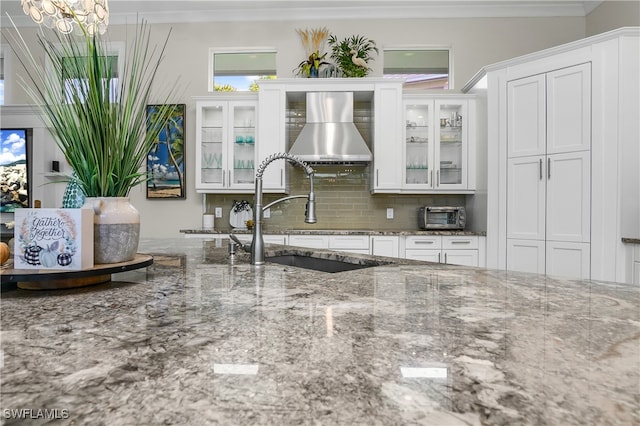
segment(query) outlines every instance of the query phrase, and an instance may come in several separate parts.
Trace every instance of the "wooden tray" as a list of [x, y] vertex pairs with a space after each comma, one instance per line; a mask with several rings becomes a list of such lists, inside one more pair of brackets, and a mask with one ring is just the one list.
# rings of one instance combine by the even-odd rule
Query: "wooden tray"
[[133, 270], [150, 266], [153, 262], [153, 257], [149, 255], [137, 253], [134, 259], [126, 262], [107, 264], [96, 264], [93, 268], [81, 270], [60, 270], [16, 269], [12, 268], [13, 262], [12, 258], [1, 270], [1, 275], [2, 283], [17, 283], [18, 288], [32, 290], [44, 290], [74, 288], [92, 285], [107, 282], [111, 280], [111, 274]]

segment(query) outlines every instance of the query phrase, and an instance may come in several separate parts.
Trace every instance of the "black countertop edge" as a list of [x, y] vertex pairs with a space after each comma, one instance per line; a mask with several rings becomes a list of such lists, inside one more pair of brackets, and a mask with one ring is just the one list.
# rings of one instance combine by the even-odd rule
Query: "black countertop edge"
[[[295, 229], [291, 230], [270, 230], [264, 231], [265, 234], [272, 235], [316, 235], [320, 234], [325, 235], [385, 235], [391, 236], [420, 235], [435, 235], [458, 236], [486, 236], [486, 232], [482, 232], [459, 230], [409, 230], [405, 231], [391, 230], [342, 230], [310, 229]], [[214, 235], [219, 234], [225, 235], [230, 233], [239, 234], [251, 234], [251, 231], [246, 229], [182, 229], [178, 232], [186, 234], [210, 234]]]

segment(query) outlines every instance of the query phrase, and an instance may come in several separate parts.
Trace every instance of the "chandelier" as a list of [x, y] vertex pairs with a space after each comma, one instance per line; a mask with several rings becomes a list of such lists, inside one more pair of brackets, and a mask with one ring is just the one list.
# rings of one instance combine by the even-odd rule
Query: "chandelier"
[[21, 0], [24, 13], [30, 16], [37, 23], [42, 23], [51, 28], [55, 28], [62, 33], [67, 34], [71, 33], [75, 26], [84, 27], [88, 33], [92, 35], [96, 33], [104, 34], [107, 28], [109, 15], [108, 6], [108, 0]]

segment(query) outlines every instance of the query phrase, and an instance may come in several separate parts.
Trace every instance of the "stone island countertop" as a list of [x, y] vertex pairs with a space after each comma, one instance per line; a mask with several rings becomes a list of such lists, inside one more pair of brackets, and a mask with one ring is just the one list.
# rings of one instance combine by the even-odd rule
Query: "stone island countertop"
[[[39, 292], [19, 290], [5, 283], [2, 291], [0, 372], [2, 417], [5, 424], [43, 424], [43, 418], [58, 417], [52, 424], [131, 425], [302, 425], [635, 425], [640, 424], [640, 290], [639, 286], [590, 281], [561, 280], [543, 276], [393, 259], [393, 264], [333, 274], [268, 263], [260, 267], [251, 266], [245, 253], [229, 259], [226, 241], [193, 239], [144, 240], [138, 251], [155, 255], [153, 266], [112, 276], [112, 283], [73, 290]], [[267, 245], [267, 254], [301, 252], [339, 259], [341, 254]], [[364, 262], [384, 259], [347, 254]]]
[[[396, 235], [400, 236], [405, 235], [468, 235], [485, 236], [486, 232], [479, 232], [464, 230], [401, 230], [386, 230], [348, 229], [342, 230], [330, 229], [301, 229], [279, 230], [270, 230], [266, 229], [263, 233], [274, 235], [315, 235], [319, 234], [326, 235]], [[228, 235], [229, 233], [238, 234], [251, 234], [252, 231], [245, 229], [181, 229], [179, 232], [186, 234], [197, 234]]]

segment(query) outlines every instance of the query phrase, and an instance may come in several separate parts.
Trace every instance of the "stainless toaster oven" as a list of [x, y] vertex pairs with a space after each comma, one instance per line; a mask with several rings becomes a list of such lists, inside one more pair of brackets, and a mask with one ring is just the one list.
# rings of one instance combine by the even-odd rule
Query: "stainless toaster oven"
[[432, 229], [464, 229], [466, 221], [465, 207], [441, 207], [443, 206], [433, 207], [426, 206], [419, 208], [418, 214], [418, 227], [425, 230]]

